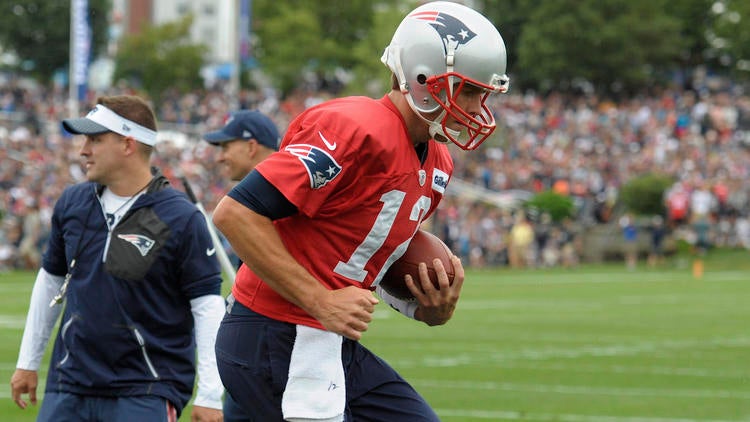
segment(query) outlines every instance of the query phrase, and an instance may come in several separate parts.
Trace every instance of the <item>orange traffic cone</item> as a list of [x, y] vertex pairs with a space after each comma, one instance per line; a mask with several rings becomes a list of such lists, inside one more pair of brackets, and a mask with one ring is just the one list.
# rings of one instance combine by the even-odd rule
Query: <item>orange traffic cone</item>
[[693, 277], [697, 279], [701, 279], [703, 277], [704, 269], [704, 264], [702, 259], [698, 258], [693, 261], [692, 270]]

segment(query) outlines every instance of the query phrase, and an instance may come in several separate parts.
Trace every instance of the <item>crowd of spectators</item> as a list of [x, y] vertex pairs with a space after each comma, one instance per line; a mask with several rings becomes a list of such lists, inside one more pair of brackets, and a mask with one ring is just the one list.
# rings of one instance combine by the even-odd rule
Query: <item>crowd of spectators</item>
[[[430, 225], [469, 266], [511, 265], [515, 267], [574, 266], [580, 261], [586, 228], [603, 224], [617, 224], [617, 199], [620, 188], [635, 176], [654, 171], [666, 175], [676, 181], [665, 195], [666, 213], [662, 217], [669, 232], [696, 244], [695, 222], [708, 222], [707, 241], [714, 246], [750, 248], [750, 184], [744, 183], [750, 175], [750, 95], [722, 86], [699, 90], [667, 89], [619, 100], [583, 95], [513, 93], [496, 98], [492, 104], [499, 122], [498, 133], [475, 152], [453, 150], [456, 164], [454, 177], [488, 192], [525, 192], [531, 194], [550, 189], [574, 199], [575, 217], [554, 223], [547, 214], [524, 213], [512, 207], [499, 207], [475, 197], [468, 199], [455, 189], [441, 205]], [[29, 85], [16, 78], [0, 79], [0, 268], [36, 268], [39, 262], [54, 202], [66, 185], [84, 180], [75, 139], [62, 132], [59, 122], [69, 114], [66, 90]], [[179, 188], [181, 175], [187, 178], [209, 212], [231, 186], [215, 161], [216, 149], [199, 139], [203, 133], [221, 126], [226, 115], [233, 106], [259, 109], [273, 118], [282, 131], [297, 113], [329, 96], [320, 92], [300, 92], [282, 99], [272, 91], [243, 91], [233, 103], [220, 87], [183, 94], [166, 93], [155, 106], [163, 141], [158, 145], [155, 162]], [[107, 92], [90, 93], [88, 100], [79, 106], [82, 113], [89, 109], [99, 95], [132, 93], [127, 87], [116, 87]], [[645, 226], [636, 235], [648, 236]]]

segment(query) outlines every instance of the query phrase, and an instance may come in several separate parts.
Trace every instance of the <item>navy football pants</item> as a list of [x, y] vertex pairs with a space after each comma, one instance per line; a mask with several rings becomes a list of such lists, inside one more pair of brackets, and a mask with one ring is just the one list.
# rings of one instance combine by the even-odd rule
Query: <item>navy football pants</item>
[[[216, 346], [216, 355], [219, 372], [224, 386], [234, 399], [250, 417], [249, 421], [260, 422], [283, 421], [281, 403], [288, 376], [290, 358], [296, 333], [295, 325], [270, 319], [255, 312], [234, 301], [229, 313], [225, 315], [217, 335]], [[345, 338], [342, 347], [342, 359], [346, 380], [346, 395], [345, 422], [377, 421], [404, 422], [440, 421], [438, 417], [422, 397], [390, 366], [359, 343]]]
[[42, 404], [36, 422], [129, 422], [133, 421], [144, 422], [177, 422], [177, 413], [173, 405], [164, 398], [157, 396], [133, 396], [111, 397], [89, 396], [63, 392], [46, 392], [42, 400]]
[[227, 391], [224, 396], [223, 409], [223, 422], [250, 422], [251, 420], [246, 412], [242, 408], [231, 396]]

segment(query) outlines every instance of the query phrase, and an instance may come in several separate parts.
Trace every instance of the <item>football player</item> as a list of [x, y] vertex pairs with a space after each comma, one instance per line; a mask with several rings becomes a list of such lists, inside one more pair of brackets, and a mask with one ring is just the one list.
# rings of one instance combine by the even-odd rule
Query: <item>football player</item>
[[[383, 98], [349, 97], [331, 100], [307, 109], [290, 123], [279, 150], [261, 163], [218, 204], [213, 219], [243, 261], [232, 290], [229, 307], [217, 336], [216, 351], [220, 375], [227, 390], [257, 421], [364, 420], [401, 421], [435, 421], [440, 420], [421, 395], [390, 366], [358, 342], [371, 321], [378, 299], [373, 293], [387, 268], [403, 253], [422, 222], [433, 213], [444, 194], [454, 167], [447, 145], [473, 151], [495, 130], [495, 120], [486, 100], [492, 95], [508, 91], [505, 44], [494, 25], [479, 13], [463, 5], [440, 1], [421, 5], [403, 19], [381, 59], [392, 73], [392, 88]], [[461, 262], [453, 255], [455, 277], [452, 285], [439, 259], [434, 264], [439, 280], [439, 289], [432, 286], [423, 264], [419, 280], [406, 279], [417, 301], [406, 304], [384, 294], [380, 297], [408, 316], [432, 326], [444, 324], [452, 317], [465, 276]]]

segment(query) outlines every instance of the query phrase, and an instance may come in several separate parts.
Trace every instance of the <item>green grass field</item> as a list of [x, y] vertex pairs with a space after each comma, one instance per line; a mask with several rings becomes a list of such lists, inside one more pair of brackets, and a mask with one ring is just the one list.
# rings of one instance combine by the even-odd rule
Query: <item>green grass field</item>
[[[470, 271], [455, 318], [446, 326], [430, 328], [409, 320], [382, 305], [363, 342], [399, 370], [427, 398], [444, 421], [538, 421], [631, 422], [750, 421], [750, 252], [732, 251], [708, 257], [704, 277], [695, 280], [686, 264], [668, 263], [657, 269], [640, 268], [630, 273], [622, 265], [590, 266], [574, 269], [513, 271], [507, 270]], [[0, 381], [0, 421], [32, 421], [37, 409], [18, 410], [11, 401], [8, 383], [15, 363], [33, 279], [33, 273], [0, 274]], [[179, 420], [189, 421], [189, 410]]]

